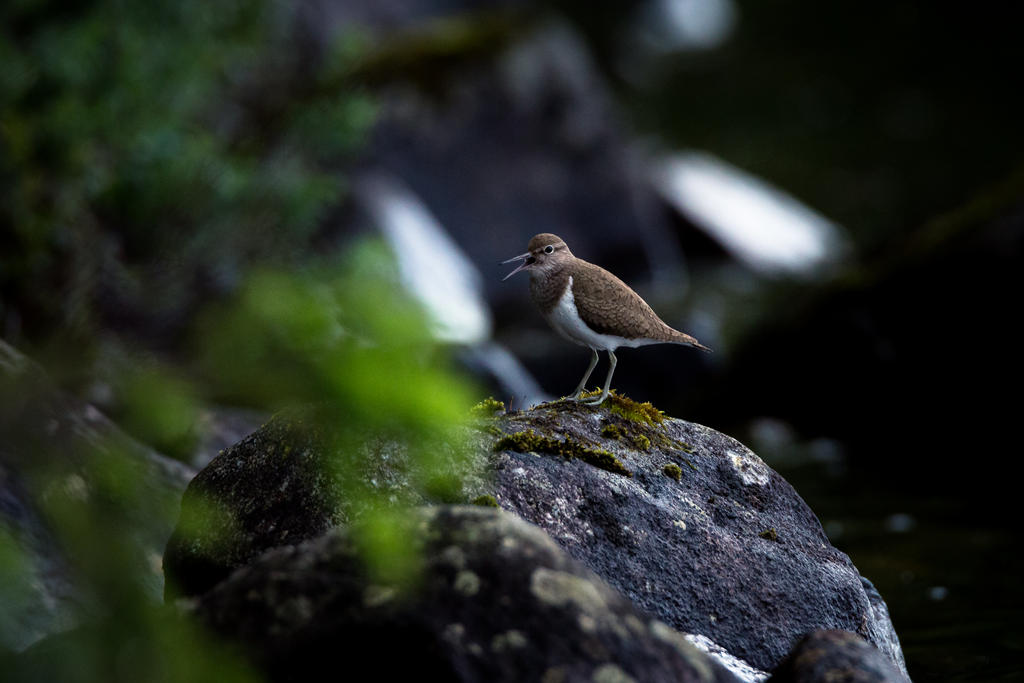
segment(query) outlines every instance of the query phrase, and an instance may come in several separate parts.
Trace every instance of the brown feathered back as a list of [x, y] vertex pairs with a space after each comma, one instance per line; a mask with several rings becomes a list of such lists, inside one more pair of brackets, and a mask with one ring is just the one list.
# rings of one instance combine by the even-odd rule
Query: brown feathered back
[[645, 338], [670, 343], [682, 343], [704, 348], [696, 339], [667, 325], [639, 295], [615, 275], [597, 265], [575, 258], [568, 272], [572, 277], [577, 311], [585, 323], [598, 333], [615, 335], [629, 339]]

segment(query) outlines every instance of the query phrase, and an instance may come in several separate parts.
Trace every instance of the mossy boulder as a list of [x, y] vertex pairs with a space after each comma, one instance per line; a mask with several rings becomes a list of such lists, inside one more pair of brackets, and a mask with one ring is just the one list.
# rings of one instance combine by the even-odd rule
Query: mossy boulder
[[[783, 659], [794, 641], [816, 629], [839, 629], [854, 632], [877, 647], [899, 670], [904, 668], [901, 649], [883, 600], [861, 576], [848, 557], [830, 544], [817, 518], [791, 486], [743, 444], [708, 427], [663, 415], [653, 407], [615, 394], [598, 408], [570, 401], [552, 402], [498, 416], [491, 423], [503, 435], [496, 440], [493, 494], [502, 507], [545, 529], [563, 548], [629, 597], [637, 605], [682, 632], [702, 635], [758, 669], [769, 671]], [[511, 436], [524, 434], [535, 444], [563, 443], [605, 452], [632, 475], [627, 477], [578, 458], [567, 459], [554, 448], [510, 448]]]
[[393, 584], [368, 574], [358, 549], [357, 534], [343, 528], [302, 544], [271, 551], [200, 598], [194, 612], [211, 629], [241, 647], [273, 681], [334, 679], [355, 661], [371, 666], [374, 680], [513, 681], [664, 681], [724, 683], [738, 679], [668, 626], [640, 610], [581, 563], [574, 560], [538, 528], [500, 510], [473, 506], [435, 506], [418, 510], [406, 520], [407, 529], [420, 546], [422, 567], [413, 584]]

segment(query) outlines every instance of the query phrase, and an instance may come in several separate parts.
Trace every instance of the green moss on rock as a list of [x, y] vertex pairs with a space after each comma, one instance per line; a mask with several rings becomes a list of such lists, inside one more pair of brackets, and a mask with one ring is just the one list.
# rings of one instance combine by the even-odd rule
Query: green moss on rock
[[496, 508], [500, 507], [496, 499], [493, 495], [485, 494], [476, 497], [471, 501], [473, 505]]
[[531, 429], [504, 436], [495, 443], [494, 450], [510, 450], [523, 453], [532, 452], [555, 454], [568, 458], [577, 458], [592, 465], [623, 476], [632, 477], [632, 473], [610, 451], [586, 446], [568, 437], [563, 440], [538, 434]]
[[662, 472], [667, 476], [676, 480], [676, 481], [680, 481], [682, 472], [680, 467], [673, 463], [668, 463], [663, 466]]
[[501, 401], [496, 400], [492, 397], [488, 397], [477, 404], [470, 409], [470, 413], [475, 417], [491, 417], [498, 412], [505, 412], [505, 404]]
[[651, 440], [646, 436], [642, 434], [634, 434], [631, 438], [633, 445], [636, 449], [645, 451], [650, 449], [651, 445]]
[[775, 528], [771, 527], [757, 534], [762, 538], [770, 541], [779, 542], [778, 534]]
[[624, 434], [623, 430], [616, 424], [607, 424], [602, 427], [601, 433], [604, 437], [617, 440], [622, 438]]
[[[612, 391], [609, 396], [602, 405], [612, 413], [632, 422], [646, 424], [650, 426], [659, 426], [665, 419], [664, 414], [649, 402], [639, 403], [625, 396]], [[584, 397], [595, 397], [601, 394], [597, 391], [584, 393]]]

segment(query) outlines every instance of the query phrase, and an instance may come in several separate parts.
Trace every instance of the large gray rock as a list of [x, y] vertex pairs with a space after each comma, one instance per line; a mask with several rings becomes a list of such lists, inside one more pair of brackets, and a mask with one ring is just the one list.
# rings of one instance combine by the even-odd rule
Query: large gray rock
[[349, 667], [354, 660], [371, 666], [374, 680], [505, 681], [735, 681], [734, 676], [667, 626], [640, 611], [596, 575], [572, 559], [543, 532], [510, 514], [493, 509], [468, 506], [434, 506], [413, 512], [407, 522], [421, 550], [422, 568], [412, 584], [392, 583], [369, 574], [352, 534], [340, 530], [302, 544], [270, 551], [198, 599], [195, 612], [211, 629], [239, 643], [272, 681], [335, 680], [339, 665]]
[[[905, 673], [903, 655], [883, 601], [845, 554], [831, 546], [817, 518], [791, 486], [741, 443], [708, 427], [667, 417], [616, 396], [599, 409], [568, 402], [547, 404], [497, 417], [495, 427], [512, 436], [501, 439], [494, 463], [494, 491], [498, 504], [546, 530], [562, 547], [628, 596], [634, 603], [682, 632], [704, 635], [734, 655], [763, 670], [773, 669], [802, 635], [820, 629], [850, 630], [868, 640]], [[571, 459], [557, 455], [557, 451], [578, 455]]]

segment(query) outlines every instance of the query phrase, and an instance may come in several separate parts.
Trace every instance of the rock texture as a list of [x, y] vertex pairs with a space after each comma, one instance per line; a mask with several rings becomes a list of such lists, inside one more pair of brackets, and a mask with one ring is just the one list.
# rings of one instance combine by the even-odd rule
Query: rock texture
[[[488, 501], [542, 528], [571, 556], [623, 593], [634, 605], [680, 632], [697, 636], [764, 672], [777, 665], [801, 636], [820, 629], [850, 630], [872, 643], [901, 672], [906, 666], [883, 600], [843, 553], [831, 546], [815, 516], [788, 483], [739, 442], [704, 426], [665, 417], [649, 405], [614, 396], [599, 408], [564, 401], [480, 419], [473, 434], [475, 459], [461, 491], [462, 499]], [[234, 567], [244, 566], [267, 549], [317, 536], [347, 512], [334, 513], [320, 476], [327, 456], [312, 442], [286, 450], [292, 432], [278, 419], [214, 460], [189, 489], [184, 509], [216, 501], [236, 523], [218, 554], [217, 576], [202, 573], [208, 556], [192, 557], [217, 546], [190, 541], [187, 525], [179, 526], [164, 562], [190, 594], [202, 594]], [[407, 483], [409, 465], [397, 447], [381, 449], [367, 474], [386, 496], [412, 504], [433, 503]], [[282, 484], [311, 476], [316, 485]]]
[[736, 681], [734, 677], [672, 629], [640, 611], [580, 563], [574, 561], [543, 532], [500, 510], [471, 506], [437, 506], [420, 509], [408, 520], [422, 546], [423, 569], [413, 586], [383, 584], [368, 575], [350, 534], [340, 530], [302, 544], [270, 551], [200, 598], [195, 613], [216, 631], [240, 643], [272, 680], [334, 680], [339, 662], [362, 661], [372, 665], [372, 678], [379, 680], [509, 681]]
[[215, 456], [188, 485], [181, 502], [181, 518], [165, 548], [163, 565], [167, 580], [164, 599], [200, 595], [268, 549], [316, 538], [332, 527], [361, 517], [369, 501], [386, 501], [396, 505], [412, 506], [466, 498], [458, 490], [462, 484], [477, 492], [483, 489], [482, 471], [488, 464], [486, 445], [479, 444], [476, 460], [455, 458], [427, 474], [402, 445], [372, 439], [357, 448], [351, 440], [331, 446], [322, 426], [323, 419], [313, 408], [280, 413], [244, 439]]
[[774, 672], [769, 683], [817, 683], [823, 681], [831, 683], [903, 683], [906, 679], [876, 648], [855, 634], [846, 631], [824, 630], [809, 634], [800, 641], [786, 659]]
[[313, 423], [305, 415], [280, 415], [232, 447], [220, 453], [189, 483], [182, 500], [182, 516], [164, 552], [165, 598], [203, 593], [228, 576], [231, 571], [251, 561], [267, 549], [315, 538], [340, 521], [340, 499], [331, 479], [326, 450]]
[[[905, 670], [901, 650], [882, 598], [862, 578], [847, 556], [829, 543], [817, 518], [791, 486], [740, 442], [704, 426], [664, 416], [617, 396], [607, 408], [597, 409], [568, 402], [548, 404], [498, 417], [495, 424], [503, 434], [534, 433], [579, 450], [607, 451], [631, 474], [627, 476], [585, 462], [537, 451], [535, 439], [503, 438], [494, 464], [494, 493], [498, 504], [546, 530], [566, 550], [628, 596], [637, 605], [681, 631], [706, 636], [736, 656], [765, 671], [774, 668], [800, 636], [820, 628], [852, 631], [873, 642], [900, 670]], [[679, 481], [664, 471], [667, 464], [678, 466]], [[550, 442], [540, 446], [553, 452]]]

